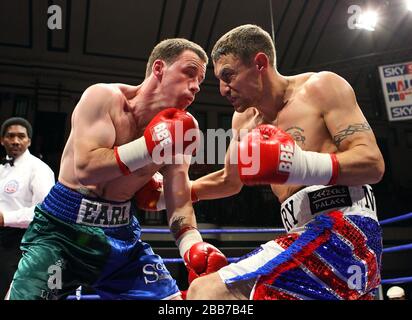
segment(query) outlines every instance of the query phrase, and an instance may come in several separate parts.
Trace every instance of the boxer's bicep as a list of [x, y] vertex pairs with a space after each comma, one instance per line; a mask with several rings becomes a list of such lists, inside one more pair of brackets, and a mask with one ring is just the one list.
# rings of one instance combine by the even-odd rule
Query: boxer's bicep
[[319, 82], [321, 89], [316, 97], [318, 100], [318, 104], [322, 109], [322, 115], [326, 126], [330, 134], [331, 139], [337, 150], [337, 157], [339, 164], [339, 174], [338, 183], [346, 185], [357, 185], [367, 183], [377, 183], [381, 178], [384, 172], [384, 163], [382, 155], [377, 145], [375, 136], [368, 122], [364, 116], [356, 100], [355, 93], [349, 84], [342, 78], [333, 74], [327, 73]]
[[86, 90], [78, 104], [73, 115], [73, 119], [72, 123], [74, 156], [75, 164], [76, 169], [81, 170], [95, 166], [99, 166], [110, 158], [111, 152], [115, 139], [115, 129], [107, 107], [111, 97], [110, 93], [104, 88], [93, 86]]
[[324, 121], [333, 142], [339, 152], [345, 151], [357, 146], [375, 147], [376, 141], [373, 132], [368, 122], [364, 116], [356, 100], [355, 94], [352, 88], [343, 78], [331, 73], [321, 73], [320, 79], [318, 83], [321, 87], [317, 95], [321, 108]]

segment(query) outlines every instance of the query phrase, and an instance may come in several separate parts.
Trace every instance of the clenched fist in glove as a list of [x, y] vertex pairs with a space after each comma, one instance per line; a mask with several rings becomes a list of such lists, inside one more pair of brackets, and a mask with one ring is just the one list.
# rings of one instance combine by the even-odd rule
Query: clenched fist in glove
[[152, 177], [141, 189], [136, 192], [135, 197], [136, 203], [138, 208], [147, 211], [160, 211], [165, 209], [164, 195], [163, 188], [163, 176], [157, 171]]
[[[138, 208], [147, 211], [160, 211], [166, 209], [165, 202], [164, 192], [163, 187], [163, 176], [157, 171], [150, 180], [141, 189], [137, 191], [135, 195], [136, 203]], [[193, 188], [191, 186], [191, 197], [192, 203], [197, 202], [198, 198]]]
[[335, 154], [321, 153], [302, 150], [295, 142], [292, 137], [282, 130], [272, 125], [261, 125], [241, 139], [238, 149], [238, 168], [241, 181], [246, 185], [263, 184], [282, 184], [289, 185], [293, 184], [306, 185], [330, 185], [335, 184], [338, 177], [339, 169], [339, 164]]
[[204, 275], [218, 271], [219, 269], [228, 264], [228, 262], [224, 254], [218, 249], [212, 245], [203, 241], [199, 231], [193, 227], [189, 227], [186, 231], [181, 232], [177, 240], [180, 253], [183, 258], [189, 274], [188, 278], [189, 284], [195, 279]]
[[228, 264], [228, 262], [226, 258], [222, 252], [211, 244], [204, 242], [198, 242], [192, 246], [186, 252], [184, 256], [184, 261], [189, 273], [188, 280], [190, 284], [193, 280], [197, 278], [217, 271]]
[[142, 137], [123, 145], [114, 147], [114, 153], [118, 166], [123, 174], [127, 175], [134, 171], [151, 163], [161, 164], [171, 160], [175, 154], [188, 154], [193, 155], [199, 143], [199, 130], [197, 121], [191, 114], [185, 111], [174, 108], [169, 108], [162, 111], [155, 116], [147, 126]]

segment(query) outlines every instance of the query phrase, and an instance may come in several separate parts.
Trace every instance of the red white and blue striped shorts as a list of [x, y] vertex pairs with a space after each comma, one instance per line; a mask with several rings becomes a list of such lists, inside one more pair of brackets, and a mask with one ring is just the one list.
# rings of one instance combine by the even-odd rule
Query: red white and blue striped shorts
[[218, 272], [223, 281], [230, 287], [241, 281], [250, 280], [255, 282], [250, 298], [256, 300], [278, 300], [283, 299], [298, 300], [305, 299], [342, 300], [373, 299], [376, 290], [380, 283], [380, 276], [382, 245], [382, 235], [380, 225], [375, 219], [362, 215], [344, 213], [339, 210], [315, 216], [312, 221], [306, 224], [302, 233], [291, 233], [268, 242]]

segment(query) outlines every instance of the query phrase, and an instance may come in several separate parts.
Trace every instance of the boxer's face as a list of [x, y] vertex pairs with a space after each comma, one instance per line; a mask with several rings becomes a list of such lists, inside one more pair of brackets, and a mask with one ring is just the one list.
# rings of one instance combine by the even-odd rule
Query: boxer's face
[[238, 58], [231, 54], [227, 55], [222, 55], [218, 60], [214, 62], [214, 71], [215, 75], [219, 80], [220, 88], [220, 92], [222, 96], [226, 97], [233, 106], [237, 112], [243, 112], [248, 108], [259, 104], [261, 88], [261, 82], [259, 78], [254, 65], [253, 64], [249, 66], [243, 63], [240, 58]]
[[6, 150], [6, 153], [13, 158], [17, 158], [27, 150], [31, 143], [31, 139], [28, 136], [26, 128], [20, 125], [12, 125], [7, 128], [4, 136], [1, 140], [1, 144], [3, 145]]
[[206, 63], [199, 58], [197, 54], [189, 50], [185, 50], [172, 64], [168, 65], [164, 63], [162, 71], [161, 90], [171, 107], [175, 107], [181, 109], [186, 109], [194, 100], [196, 95], [200, 90], [200, 84], [204, 81], [206, 70]]

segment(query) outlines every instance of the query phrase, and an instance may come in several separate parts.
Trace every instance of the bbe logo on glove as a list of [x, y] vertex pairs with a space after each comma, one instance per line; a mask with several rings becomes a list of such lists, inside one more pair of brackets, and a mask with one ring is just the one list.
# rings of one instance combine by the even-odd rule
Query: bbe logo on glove
[[280, 158], [278, 170], [281, 172], [289, 173], [291, 172], [294, 153], [294, 146], [289, 144], [281, 144], [280, 147]]
[[[331, 185], [336, 184], [339, 172], [339, 165], [336, 154], [322, 153], [302, 150], [295, 142], [292, 137], [282, 130], [272, 125], [261, 125], [241, 139], [238, 147], [239, 151], [239, 157], [238, 166], [239, 176], [242, 182], [247, 185], [264, 184], [313, 185]], [[255, 162], [257, 170], [254, 174], [246, 171], [252, 166], [249, 159], [244, 160], [244, 154], [251, 154], [251, 151], [260, 149], [261, 156], [253, 157], [253, 151], [251, 162]], [[259, 155], [259, 151], [254, 153]]]
[[159, 113], [148, 125], [149, 133], [145, 132], [146, 142], [150, 153], [154, 163], [159, 164], [165, 163], [169, 164], [178, 159], [173, 156], [178, 155], [194, 155], [200, 141], [198, 125], [196, 119], [188, 112], [173, 108], [169, 108]]
[[171, 134], [167, 127], [165, 123], [160, 123], [159, 125], [155, 126], [152, 130], [152, 132], [153, 140], [158, 141], [160, 141], [160, 146], [164, 147], [168, 145], [168, 144], [172, 144], [171, 135]]
[[171, 163], [182, 164], [185, 160], [185, 156], [194, 156], [199, 145], [200, 137], [198, 124], [195, 118], [188, 112], [174, 108], [168, 108], [158, 113], [150, 122], [147, 126], [142, 137], [127, 143], [120, 146], [114, 146], [113, 151], [115, 159], [121, 172], [126, 175], [151, 163], [162, 164], [173, 164]]

